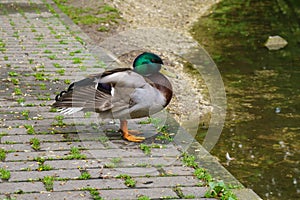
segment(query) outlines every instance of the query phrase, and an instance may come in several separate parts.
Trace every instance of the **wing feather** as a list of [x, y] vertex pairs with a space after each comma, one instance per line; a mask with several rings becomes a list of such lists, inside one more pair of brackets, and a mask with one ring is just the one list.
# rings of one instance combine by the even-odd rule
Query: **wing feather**
[[[53, 105], [53, 107], [62, 108], [61, 112], [65, 114], [71, 114], [83, 110], [93, 111], [101, 113], [103, 116], [110, 112], [113, 116], [113, 118], [129, 118], [132, 111], [136, 117], [147, 116], [147, 111], [150, 107], [152, 102], [156, 102], [157, 100], [153, 82], [149, 79], [135, 72], [128, 68], [120, 68], [118, 69], [110, 70], [100, 74], [91, 75], [87, 78], [74, 83], [70, 85], [67, 91], [63, 91], [57, 96], [56, 101]], [[154, 98], [147, 98], [149, 91]]]

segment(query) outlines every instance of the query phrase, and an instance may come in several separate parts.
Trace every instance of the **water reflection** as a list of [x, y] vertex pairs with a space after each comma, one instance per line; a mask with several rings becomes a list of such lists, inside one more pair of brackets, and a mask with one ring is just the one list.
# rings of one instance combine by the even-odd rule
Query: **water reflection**
[[[299, 179], [300, 137], [300, 61], [299, 55], [300, 51], [299, 24], [289, 4], [285, 4], [286, 1], [263, 1], [253, 0], [243, 1], [233, 0], [229, 1], [223, 0], [213, 13], [205, 19], [200, 21], [194, 28], [194, 36], [213, 56], [218, 65], [225, 83], [228, 105], [227, 119], [220, 140], [211, 153], [218, 156], [220, 160], [229, 171], [248, 187], [254, 189], [263, 199], [300, 199]], [[268, 37], [275, 34], [283, 36], [289, 43], [284, 49], [277, 51], [270, 51], [262, 46]], [[203, 131], [197, 135], [200, 142], [204, 135]], [[235, 158], [229, 162], [226, 153]], [[300, 10], [300, 6], [295, 8]]]

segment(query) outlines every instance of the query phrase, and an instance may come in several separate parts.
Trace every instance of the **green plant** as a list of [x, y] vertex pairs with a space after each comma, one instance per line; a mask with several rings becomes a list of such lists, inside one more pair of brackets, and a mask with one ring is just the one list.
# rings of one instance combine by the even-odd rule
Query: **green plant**
[[145, 145], [147, 144], [140, 144], [140, 148], [146, 155], [150, 155], [151, 153], [151, 149], [154, 148], [162, 148], [164, 147], [159, 144]]
[[69, 44], [68, 43], [68, 42], [63, 40], [60, 40], [59, 43], [63, 45]]
[[205, 197], [210, 198], [220, 198], [222, 200], [237, 200], [237, 198], [235, 194], [229, 189], [223, 181], [220, 181], [216, 182], [210, 182], [209, 185], [209, 190], [205, 193]]
[[51, 107], [49, 110], [49, 112], [57, 112], [57, 108], [55, 108]]
[[[1, 138], [4, 136], [7, 136], [9, 134], [6, 132], [0, 132], [0, 140], [1, 142]], [[1, 148], [0, 150], [1, 152]]]
[[20, 83], [19, 79], [15, 78], [8, 78], [8, 81], [12, 82], [14, 85], [19, 85]]
[[43, 52], [46, 53], [52, 53], [52, 51], [47, 49]]
[[44, 164], [46, 160], [46, 159], [42, 157], [38, 157], [33, 159], [36, 161], [37, 161], [38, 165], [38, 166], [37, 170], [40, 171], [48, 171], [53, 169], [50, 165], [46, 164]]
[[90, 118], [92, 114], [92, 112], [85, 112], [84, 114], [84, 118]]
[[22, 92], [20, 88], [14, 88], [14, 94], [17, 95], [22, 95]]
[[121, 158], [117, 157], [114, 158], [113, 157], [109, 163], [105, 163], [104, 167], [107, 168], [114, 168], [121, 162]]
[[51, 50], [47, 50], [47, 49], [42, 53], [50, 54], [48, 53], [52, 53], [52, 51]]
[[35, 138], [31, 138], [30, 141], [31, 147], [35, 150], [39, 150], [40, 148], [40, 143], [39, 139], [34, 137]]
[[39, 84], [41, 90], [46, 90], [47, 88], [45, 83], [40, 83], [42, 84]]
[[101, 25], [100, 28], [99, 26], [97, 30], [101, 32], [105, 32], [109, 31], [109, 27], [104, 25]]
[[4, 43], [2, 39], [0, 39], [0, 50], [2, 53], [6, 51], [6, 47], [5, 49], [6, 44]]
[[91, 178], [91, 176], [87, 171], [83, 171], [85, 172], [82, 172], [80, 176], [77, 178], [81, 180], [86, 180]]
[[81, 189], [83, 191], [89, 191], [90, 193], [90, 194], [94, 200], [103, 200], [103, 198], [99, 196], [99, 193], [97, 189], [96, 188], [86, 187]]
[[39, 165], [37, 169], [39, 171], [49, 171], [53, 169], [53, 167], [47, 164], [46, 165], [44, 164], [40, 165]]
[[209, 190], [206, 192], [205, 197], [209, 198], [211, 197], [215, 198], [219, 198], [222, 200], [234, 200], [238, 199], [236, 197], [231, 190], [227, 187], [223, 181], [214, 182], [212, 177], [207, 171], [206, 169], [202, 168], [199, 167], [195, 160], [195, 157], [184, 152], [182, 155], [182, 161], [186, 166], [191, 167], [195, 169], [194, 174], [197, 178], [205, 182], [205, 185], [209, 185]]
[[18, 104], [24, 104], [25, 100], [23, 97], [21, 97], [17, 99]]
[[52, 176], [45, 176], [42, 180], [43, 183], [46, 190], [49, 191], [53, 190], [54, 179], [56, 179]]
[[12, 36], [18, 38], [19, 38], [19, 34], [18, 31], [15, 31]]
[[140, 121], [139, 124], [150, 124], [150, 123], [154, 125], [159, 133], [159, 135], [157, 135], [155, 139], [158, 140], [165, 140], [170, 142], [173, 141], [173, 137], [168, 132], [168, 126], [166, 125], [162, 125], [161, 127], [161, 119], [157, 118], [154, 118], [150, 117], [145, 120]]
[[24, 116], [26, 120], [29, 119], [29, 115], [30, 111], [28, 110], [24, 110], [22, 111], [21, 112], [22, 116]]
[[6, 141], [3, 143], [8, 144], [16, 144], [16, 142], [14, 141]]
[[86, 155], [82, 154], [81, 153], [79, 149], [77, 147], [73, 146], [74, 147], [71, 147], [70, 151], [70, 155], [68, 155], [62, 159], [68, 160], [79, 159], [86, 159]]
[[0, 149], [0, 161], [4, 161], [6, 157], [6, 153], [4, 149]]
[[43, 163], [47, 160], [43, 157], [37, 157], [33, 159], [38, 162], [38, 165], [45, 164]]
[[24, 127], [25, 127], [27, 131], [28, 132], [26, 133], [31, 135], [36, 133], [34, 129], [33, 125], [31, 125], [25, 124]]
[[147, 146], [149, 145], [144, 144], [140, 144], [140, 149], [147, 155], [149, 155], [151, 152], [151, 147]]
[[173, 191], [177, 194], [180, 199], [193, 199], [196, 197], [193, 195], [184, 195], [184, 193], [183, 193], [181, 188], [179, 186], [175, 186], [177, 187], [173, 188]]
[[195, 158], [193, 155], [188, 155], [187, 153], [183, 153], [182, 158], [183, 156], [183, 162], [186, 166], [196, 168], [198, 168], [198, 164], [196, 163]]
[[60, 69], [56, 71], [58, 74], [63, 75], [65, 74], [65, 69]]
[[83, 65], [79, 66], [79, 69], [82, 71], [87, 71], [87, 66], [81, 66]]
[[36, 79], [37, 80], [42, 81], [46, 81], [50, 79], [44, 76], [47, 76], [42, 72], [37, 72], [34, 74], [33, 75]]
[[36, 105], [33, 103], [29, 103], [24, 106], [28, 107], [34, 107]]
[[44, 35], [42, 34], [38, 34], [40, 35], [37, 35], [34, 39], [38, 41], [40, 41], [44, 39]]
[[208, 173], [206, 169], [202, 168], [197, 168], [196, 170], [195, 168], [194, 174], [197, 178], [204, 181], [205, 183], [206, 186], [208, 183], [213, 181], [213, 179], [211, 175], [211, 174]]
[[77, 51], [73, 51], [68, 54], [71, 56], [73, 56], [78, 53], [81, 53], [81, 50], [75, 50]]
[[104, 166], [106, 168], [115, 168], [117, 166], [113, 163], [111, 162], [109, 163], [105, 163]]
[[47, 57], [51, 60], [56, 60], [57, 58], [57, 56], [55, 55], [50, 55]]
[[51, 99], [52, 98], [48, 96], [44, 96], [40, 95], [36, 98], [39, 100], [45, 100], [50, 101]]
[[121, 158], [117, 157], [113, 158], [111, 160], [112, 163], [117, 164], [121, 162], [123, 160]]
[[136, 199], [139, 200], [150, 200], [150, 197], [142, 195], [143, 196], [140, 196]]
[[65, 79], [64, 82], [64, 83], [68, 85], [72, 82], [68, 79]]
[[150, 124], [152, 121], [150, 117], [145, 120], [142, 120], [137, 123], [141, 124]]
[[106, 136], [99, 136], [99, 141], [103, 144], [104, 144], [109, 141], [109, 138]]
[[124, 184], [128, 187], [135, 187], [136, 183], [136, 181], [130, 176], [126, 174], [121, 174], [117, 176], [116, 177], [116, 178], [120, 178], [125, 180]]
[[55, 126], [63, 126], [67, 124], [63, 122], [64, 116], [59, 115], [55, 117], [56, 122], [53, 122], [52, 125]]
[[75, 38], [80, 44], [84, 45], [85, 44], [84, 40], [80, 37], [76, 36]]
[[82, 58], [75, 57], [71, 60], [73, 60], [73, 64], [81, 64], [82, 62]]
[[20, 75], [18, 73], [14, 71], [10, 71], [9, 73], [8, 71], [8, 75], [11, 77], [16, 77]]
[[10, 171], [3, 168], [0, 168], [0, 178], [4, 180], [8, 180], [10, 177], [11, 176]]
[[53, 63], [53, 66], [56, 68], [62, 68], [62, 66], [58, 63]]

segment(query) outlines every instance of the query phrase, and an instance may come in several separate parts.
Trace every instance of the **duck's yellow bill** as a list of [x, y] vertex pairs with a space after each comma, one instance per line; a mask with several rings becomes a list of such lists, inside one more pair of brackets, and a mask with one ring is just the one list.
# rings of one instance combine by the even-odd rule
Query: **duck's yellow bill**
[[164, 66], [163, 65], [160, 71], [161, 74], [162, 72], [162, 74], [167, 76], [171, 78], [177, 78], [177, 75], [176, 74], [171, 72], [168, 70], [166, 70], [168, 69]]

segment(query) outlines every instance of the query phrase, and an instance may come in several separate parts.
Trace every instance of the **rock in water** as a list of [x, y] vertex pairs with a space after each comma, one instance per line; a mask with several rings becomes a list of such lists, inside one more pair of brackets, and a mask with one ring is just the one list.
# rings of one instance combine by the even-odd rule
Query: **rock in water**
[[279, 36], [269, 36], [268, 40], [266, 41], [265, 46], [270, 50], [278, 50], [285, 47], [288, 43], [286, 40]]

